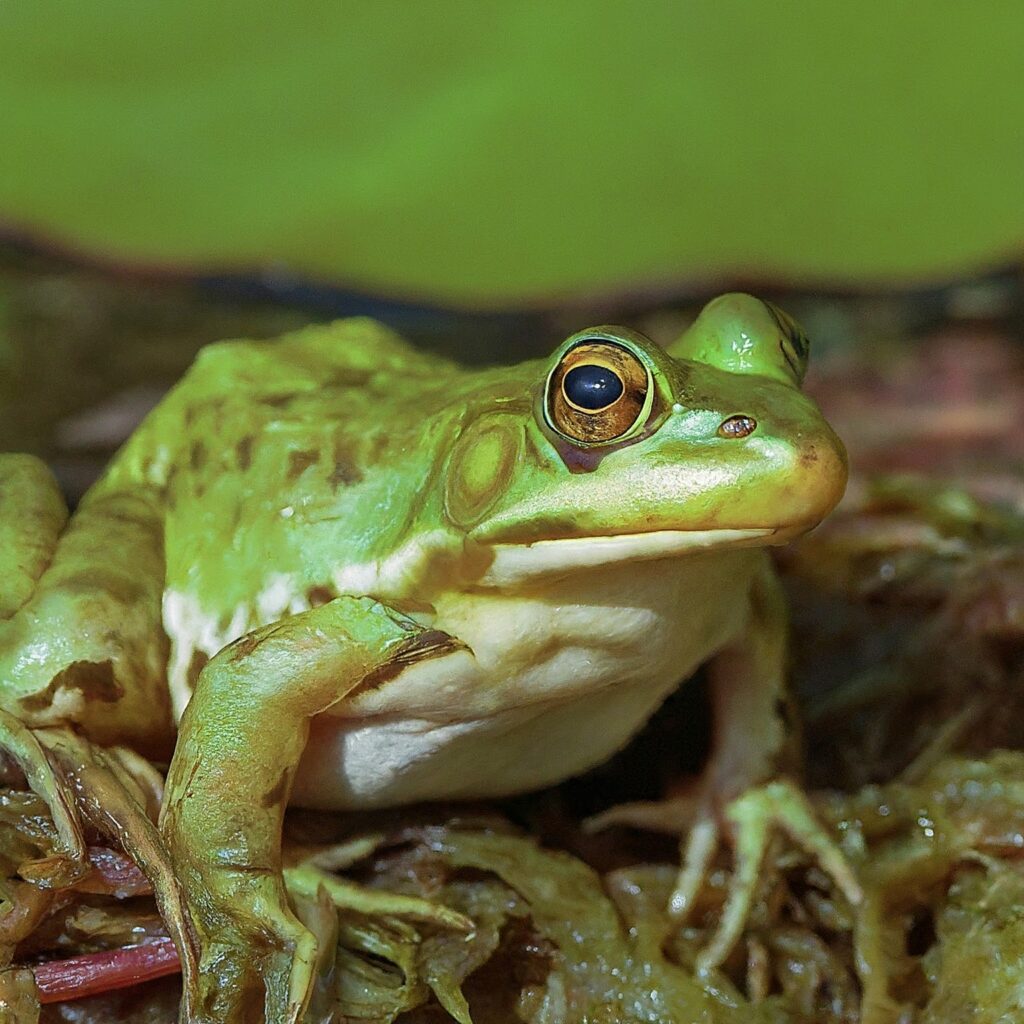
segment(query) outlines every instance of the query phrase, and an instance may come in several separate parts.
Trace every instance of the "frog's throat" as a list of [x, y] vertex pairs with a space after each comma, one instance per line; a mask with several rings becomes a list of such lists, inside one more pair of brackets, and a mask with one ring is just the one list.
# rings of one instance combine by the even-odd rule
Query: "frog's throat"
[[520, 544], [507, 543], [491, 545], [493, 559], [478, 584], [486, 586], [506, 586], [535, 578], [629, 561], [643, 561], [686, 556], [708, 551], [782, 543], [791, 536], [791, 531], [766, 528], [718, 529], [699, 531], [657, 531], [617, 535], [543, 540]]

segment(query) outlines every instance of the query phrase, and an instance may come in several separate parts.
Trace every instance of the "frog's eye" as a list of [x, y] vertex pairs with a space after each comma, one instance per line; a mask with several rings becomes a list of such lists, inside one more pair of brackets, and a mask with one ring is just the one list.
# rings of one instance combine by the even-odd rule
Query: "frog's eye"
[[548, 378], [545, 400], [545, 411], [549, 425], [563, 436], [579, 445], [598, 445], [622, 439], [641, 423], [650, 408], [651, 378], [646, 364], [626, 346], [600, 337], [584, 337], [566, 352]]
[[720, 437], [728, 439], [737, 439], [745, 437], [752, 433], [757, 427], [756, 419], [742, 414], [727, 418], [719, 427], [717, 432]]

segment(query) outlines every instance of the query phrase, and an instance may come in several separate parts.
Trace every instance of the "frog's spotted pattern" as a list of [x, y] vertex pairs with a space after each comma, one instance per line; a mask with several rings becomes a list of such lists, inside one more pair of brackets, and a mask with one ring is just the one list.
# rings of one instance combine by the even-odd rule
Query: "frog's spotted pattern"
[[244, 472], [251, 468], [254, 441], [254, 437], [250, 435], [238, 440], [235, 445], [235, 451], [238, 468]]
[[336, 442], [332, 454], [332, 468], [328, 480], [331, 487], [336, 490], [357, 484], [363, 479], [363, 472], [354, 459], [350, 451], [342, 444]]
[[203, 470], [206, 464], [207, 458], [207, 451], [205, 446], [202, 441], [197, 440], [192, 443], [189, 450], [189, 466], [192, 472], [197, 473]]
[[49, 711], [58, 700], [58, 695], [64, 691], [78, 691], [84, 700], [104, 702], [110, 704], [117, 702], [124, 694], [123, 688], [116, 682], [112, 660], [98, 662], [78, 661], [71, 663], [55, 675], [44, 691], [20, 698], [20, 709], [28, 714]]
[[[173, 736], [171, 708], [180, 722], [161, 826], [189, 904], [200, 967], [186, 954], [186, 990], [223, 1023], [253, 998], [274, 1022], [292, 1018], [308, 997], [316, 961], [310, 937], [285, 903], [280, 872], [279, 832], [286, 803], [354, 810], [420, 800], [492, 796], [544, 786], [596, 764], [621, 747], [684, 677], [708, 659], [719, 722], [674, 909], [690, 906], [718, 841], [721, 808], [743, 792], [744, 823], [729, 817], [741, 856], [725, 916], [707, 956], [721, 959], [736, 939], [757, 873], [748, 859], [779, 821], [855, 896], [833, 846], [786, 788], [749, 789], [771, 777], [786, 743], [783, 624], [763, 545], [782, 542], [817, 523], [836, 504], [846, 479], [843, 448], [799, 386], [807, 356], [805, 338], [785, 315], [748, 296], [726, 296], [709, 305], [690, 331], [666, 351], [626, 328], [597, 327], [573, 336], [546, 360], [473, 371], [412, 349], [382, 327], [364, 319], [312, 327], [270, 343], [233, 341], [207, 347], [184, 379], [149, 416], [70, 520], [46, 468], [26, 457], [0, 455], [0, 706], [32, 726], [70, 722], [101, 743], [129, 743], [157, 758], [167, 756]], [[573, 400], [560, 385], [577, 357], [615, 374], [623, 392], [606, 404]], [[644, 808], [628, 808], [619, 817], [642, 822]], [[210, 989], [221, 970], [234, 980]]]
[[188, 662], [186, 673], [186, 678], [189, 689], [193, 689], [198, 681], [201, 671], [208, 663], [210, 659], [210, 655], [200, 650], [193, 650]]
[[332, 587], [318, 585], [310, 588], [306, 594], [306, 600], [309, 607], [314, 608], [324, 605], [337, 596]]
[[289, 481], [293, 481], [299, 478], [305, 470], [318, 464], [321, 452], [317, 449], [303, 449], [289, 451], [286, 476]]

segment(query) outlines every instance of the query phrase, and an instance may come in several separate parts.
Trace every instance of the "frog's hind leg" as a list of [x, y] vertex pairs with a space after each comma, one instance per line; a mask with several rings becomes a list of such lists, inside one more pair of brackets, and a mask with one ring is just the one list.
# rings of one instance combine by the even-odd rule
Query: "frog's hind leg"
[[29, 456], [0, 455], [0, 706], [33, 728], [74, 723], [102, 744], [129, 743], [153, 758], [170, 756], [173, 728], [166, 685], [167, 641], [162, 625], [162, 596], [165, 572], [162, 511], [159, 497], [136, 485], [120, 489], [104, 481], [90, 491], [70, 522], [54, 478], [40, 461]]
[[[0, 625], [10, 621], [30, 600], [42, 575], [50, 564], [61, 533], [68, 519], [67, 508], [56, 481], [44, 463], [33, 455], [0, 454]], [[47, 803], [57, 833], [56, 856], [21, 867], [46, 885], [68, 884], [86, 870], [86, 845], [73, 797], [66, 782], [54, 770], [44, 750], [30, 729], [15, 715], [0, 708], [0, 751], [20, 770], [30, 789]], [[0, 699], [11, 696], [5, 679], [0, 679]]]
[[685, 844], [681, 871], [668, 909], [680, 921], [691, 912], [724, 835], [733, 847], [734, 866], [725, 904], [714, 935], [697, 960], [698, 970], [709, 970], [723, 963], [740, 937], [752, 905], [772, 834], [780, 830], [812, 856], [853, 906], [862, 901], [860, 886], [839, 848], [820, 822], [797, 783], [777, 776], [779, 771], [797, 761], [798, 741], [785, 687], [786, 614], [779, 586], [767, 562], [752, 589], [750, 618], [743, 636], [717, 655], [710, 666], [715, 729], [713, 753], [701, 784], [703, 797]]
[[68, 511], [55, 479], [43, 462], [35, 456], [12, 453], [0, 455], [0, 621], [10, 619], [31, 597], [37, 582], [50, 562], [60, 534], [67, 522]]
[[[167, 702], [162, 682], [157, 693], [150, 692], [163, 673], [160, 604], [163, 574], [162, 532], [155, 503], [141, 495], [98, 491], [83, 502], [82, 508], [69, 527], [67, 508], [54, 477], [42, 461], [30, 455], [0, 454], [0, 749], [22, 772], [30, 788], [47, 803], [57, 832], [56, 856], [26, 867], [41, 884], [52, 885], [85, 869], [86, 849], [70, 783], [48, 755], [35, 730], [44, 726], [81, 725], [93, 739], [142, 741], [162, 728], [167, 741], [172, 734], [169, 715], [161, 721]], [[144, 726], [131, 715], [151, 716]]]

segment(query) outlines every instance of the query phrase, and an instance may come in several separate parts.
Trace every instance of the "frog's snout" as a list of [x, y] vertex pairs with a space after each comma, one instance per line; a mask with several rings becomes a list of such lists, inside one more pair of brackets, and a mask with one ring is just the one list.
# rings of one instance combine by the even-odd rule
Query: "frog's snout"
[[809, 529], [823, 520], [838, 504], [845, 491], [848, 475], [847, 455], [843, 443], [831, 432], [821, 436], [801, 439], [792, 446], [792, 463], [787, 477], [786, 496], [789, 507], [784, 510], [785, 518], [795, 524], [805, 524]]
[[[729, 465], [728, 481], [716, 488], [718, 525], [774, 528], [782, 540], [813, 528], [833, 510], [844, 494], [848, 473], [846, 452], [842, 443], [825, 423], [821, 422], [798, 431], [761, 435], [757, 430], [737, 436], [719, 427], [718, 455], [721, 466]], [[732, 429], [746, 432], [746, 417], [733, 417], [742, 421]]]

